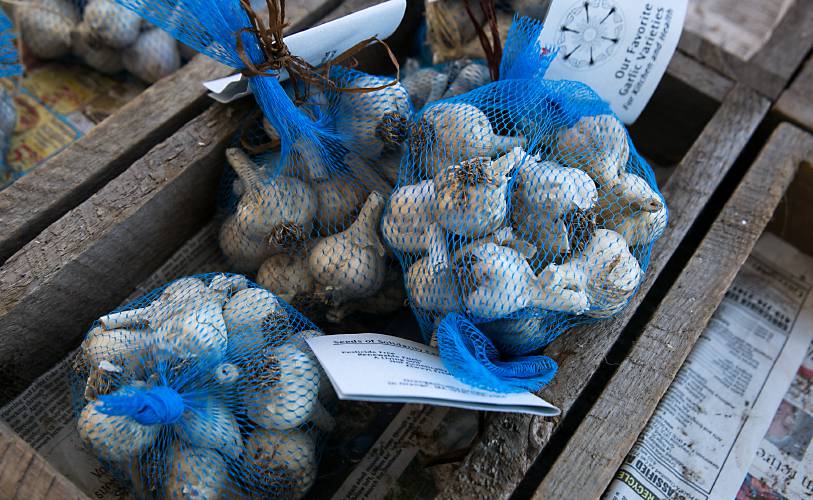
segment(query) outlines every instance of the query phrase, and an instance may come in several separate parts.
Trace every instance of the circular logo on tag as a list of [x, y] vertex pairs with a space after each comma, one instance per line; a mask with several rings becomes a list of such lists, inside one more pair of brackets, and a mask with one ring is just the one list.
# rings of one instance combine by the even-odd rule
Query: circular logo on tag
[[619, 47], [624, 27], [624, 18], [620, 9], [613, 0], [585, 0], [577, 3], [568, 11], [561, 22], [557, 44], [559, 48], [559, 56], [569, 65], [578, 69], [585, 69], [601, 65], [608, 60]]

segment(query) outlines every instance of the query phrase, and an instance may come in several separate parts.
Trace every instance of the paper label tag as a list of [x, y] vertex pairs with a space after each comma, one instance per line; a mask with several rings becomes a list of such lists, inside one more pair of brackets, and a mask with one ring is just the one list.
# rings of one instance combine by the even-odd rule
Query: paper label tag
[[481, 390], [455, 379], [443, 365], [436, 349], [419, 343], [381, 334], [367, 333], [332, 335], [310, 338], [307, 342], [322, 365], [340, 399], [389, 402], [419, 403], [491, 411], [535, 414], [545, 416], [555, 416], [561, 414], [559, 409], [531, 393], [519, 393], [503, 394]]
[[554, 0], [548, 12], [540, 38], [542, 46], [558, 48], [559, 52], [544, 77], [555, 80], [566, 79], [580, 81], [592, 87], [611, 107], [621, 120], [628, 124], [635, 121], [653, 94], [669, 63], [678, 43], [686, 14], [688, 0]]
[[[382, 3], [286, 37], [284, 41], [291, 54], [300, 57], [310, 64], [317, 67], [331, 60], [360, 42], [373, 37], [383, 40], [392, 35], [400, 24], [406, 10], [406, 0], [390, 0]], [[227, 103], [249, 94], [248, 79], [239, 74], [202, 83], [210, 92], [209, 96], [221, 103]], [[287, 72], [283, 69], [279, 75], [280, 82], [288, 78]]]

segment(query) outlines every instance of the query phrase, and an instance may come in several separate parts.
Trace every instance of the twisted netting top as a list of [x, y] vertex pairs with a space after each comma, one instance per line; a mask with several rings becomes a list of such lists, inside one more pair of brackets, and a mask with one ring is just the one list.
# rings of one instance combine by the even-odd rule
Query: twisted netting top
[[178, 279], [98, 319], [87, 334], [75, 362], [74, 398], [80, 438], [141, 498], [207, 498], [254, 497], [301, 498], [315, 481], [319, 444], [335, 422], [324, 406], [335, 396], [305, 340], [322, 332], [285, 302], [238, 274], [206, 274]]

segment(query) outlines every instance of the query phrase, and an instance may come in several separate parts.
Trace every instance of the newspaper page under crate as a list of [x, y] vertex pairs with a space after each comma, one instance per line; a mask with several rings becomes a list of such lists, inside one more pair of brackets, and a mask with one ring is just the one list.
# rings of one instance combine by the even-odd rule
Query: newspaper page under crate
[[[769, 476], [773, 488], [789, 498], [800, 498], [802, 482], [785, 489], [777, 488], [776, 478], [784, 473], [769, 468], [784, 460], [785, 476], [790, 476], [788, 466], [797, 469], [813, 468], [813, 449], [807, 454], [813, 432], [813, 418], [810, 406], [798, 406], [801, 395], [813, 395], [810, 384], [795, 384], [783, 401], [783, 395], [810, 349], [813, 330], [813, 260], [770, 233], [765, 233], [744, 265], [703, 333], [604, 495], [606, 499], [621, 500], [654, 497], [697, 499], [724, 498], [753, 499], [762, 498], [756, 484]], [[795, 423], [787, 427], [783, 419], [786, 415]], [[781, 417], [772, 417], [777, 410]], [[808, 368], [801, 377], [811, 373]]]

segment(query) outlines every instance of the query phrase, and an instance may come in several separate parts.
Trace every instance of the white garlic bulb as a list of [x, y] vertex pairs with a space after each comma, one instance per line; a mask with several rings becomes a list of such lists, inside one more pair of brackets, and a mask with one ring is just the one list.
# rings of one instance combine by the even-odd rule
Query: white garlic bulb
[[232, 296], [223, 308], [223, 317], [229, 334], [228, 349], [232, 357], [236, 356], [240, 358], [252, 356], [267, 344], [263, 331], [266, 325], [266, 321], [271, 315], [284, 314], [284, 309], [276, 297], [269, 291], [259, 288], [248, 288], [238, 292]]
[[549, 264], [543, 274], [561, 282], [568, 286], [585, 292], [589, 298], [590, 308], [585, 314], [592, 317], [602, 318], [614, 315], [624, 307], [637, 288], [643, 276], [643, 272], [638, 262], [630, 252], [626, 240], [618, 233], [605, 229], [597, 229], [583, 251], [573, 256], [561, 265]]
[[89, 66], [103, 74], [114, 74], [124, 70], [121, 54], [115, 49], [99, 44], [95, 43], [90, 40], [91, 36], [87, 25], [83, 22], [73, 31], [71, 37], [73, 54], [80, 58]]
[[304, 496], [314, 483], [316, 475], [316, 455], [315, 444], [310, 434], [294, 429], [284, 430], [256, 429], [249, 437], [246, 443], [246, 456], [253, 469], [252, 479], [256, 474], [258, 480], [268, 480], [267, 487], [280, 483], [285, 484], [289, 490], [282, 492], [275, 487], [273, 493], [284, 498], [298, 499]]
[[320, 374], [318, 365], [312, 358], [292, 344], [287, 344], [274, 349], [270, 354], [276, 362], [279, 372], [279, 380], [271, 386], [254, 389], [259, 392], [247, 398], [247, 415], [261, 427], [279, 429], [293, 429], [311, 421], [324, 431], [331, 431], [335, 424], [333, 418], [322, 406], [318, 399], [320, 383]]
[[420, 253], [428, 251], [431, 257], [432, 265], [439, 269], [448, 265], [448, 259], [445, 234], [440, 226], [435, 222], [434, 209], [436, 203], [434, 181], [426, 180], [417, 184], [404, 186], [396, 190], [390, 198], [382, 222], [382, 235], [385, 241], [395, 249], [403, 252]]
[[229, 490], [229, 481], [227, 464], [221, 455], [216, 451], [211, 449], [175, 446], [168, 454], [167, 476], [163, 488], [164, 497], [173, 500], [185, 500], [191, 498], [198, 498], [208, 500], [219, 500], [228, 498], [233, 492]]
[[405, 76], [401, 79], [401, 83], [408, 93], [410, 99], [415, 109], [420, 109], [426, 104], [434, 101], [442, 97], [447, 88], [449, 76], [445, 73], [438, 71], [433, 68], [422, 68]]
[[153, 83], [174, 72], [180, 67], [180, 55], [176, 41], [172, 36], [160, 29], [155, 28], [141, 33], [135, 42], [123, 51], [123, 64], [128, 71], [145, 82]]
[[71, 32], [76, 26], [80, 19], [79, 13], [73, 2], [68, 0], [39, 0], [16, 4], [15, 13], [21, 37], [27, 49], [37, 57], [45, 59], [57, 58], [68, 54], [71, 49]]
[[602, 189], [599, 204], [601, 209], [598, 213], [599, 223], [605, 228], [616, 231], [624, 237], [630, 246], [650, 243], [661, 234], [667, 223], [667, 210], [662, 198], [649, 184], [645, 179], [632, 173], [623, 172], [615, 182]]
[[470, 159], [442, 170], [434, 179], [435, 193], [435, 205], [434, 212], [437, 220], [447, 231], [463, 236], [472, 236], [477, 237], [489, 234], [503, 225], [508, 209], [508, 201], [509, 173], [513, 167], [513, 158], [510, 154], [493, 161], [484, 157]]
[[302, 255], [276, 254], [270, 257], [261, 265], [257, 274], [257, 283], [270, 291], [290, 304], [297, 296], [303, 296], [313, 292], [314, 282], [310, 274], [306, 256]]
[[585, 116], [571, 127], [562, 129], [558, 132], [555, 153], [559, 163], [566, 166], [583, 170], [600, 186], [612, 184], [624, 169], [629, 158], [629, 146], [627, 133], [622, 123], [613, 115]]
[[83, 13], [83, 23], [87, 25], [88, 30], [95, 41], [112, 49], [122, 49], [134, 43], [140, 34], [141, 20], [140, 16], [134, 12], [110, 0], [90, 0], [85, 6]]
[[449, 269], [438, 269], [432, 262], [429, 255], [419, 259], [410, 266], [406, 276], [405, 283], [410, 302], [413, 307], [427, 311], [442, 313], [460, 312], [461, 308], [455, 286], [454, 278], [451, 274]]
[[161, 341], [166, 349], [174, 355], [182, 357], [217, 356], [221, 357], [226, 354], [228, 339], [226, 324], [223, 317], [220, 301], [211, 296], [207, 299], [196, 302], [188, 302], [179, 308], [173, 311], [171, 316], [156, 327], [155, 334]]
[[492, 243], [485, 243], [472, 249], [461, 263], [464, 268], [465, 283], [470, 284], [466, 299], [467, 310], [476, 317], [484, 319], [494, 319], [503, 317], [528, 307], [536, 307], [541, 309], [561, 311], [579, 314], [588, 309], [589, 303], [586, 294], [581, 290], [566, 287], [557, 279], [551, 279], [546, 275], [535, 276], [527, 262], [518, 251]]
[[196, 400], [185, 403], [185, 407], [180, 419], [172, 425], [178, 438], [192, 446], [217, 450], [226, 457], [234, 459], [241, 455], [243, 442], [237, 421], [232, 413], [224, 403], [213, 397], [209, 397], [204, 400]]
[[91, 368], [97, 368], [106, 361], [122, 368], [133, 367], [141, 361], [147, 348], [155, 342], [156, 338], [148, 329], [122, 329], [104, 330], [100, 325], [90, 330], [82, 344], [82, 353], [85, 360]]
[[489, 69], [486, 65], [479, 63], [472, 63], [467, 65], [456, 74], [454, 80], [443, 94], [442, 98], [445, 99], [463, 94], [487, 84], [491, 82], [491, 77]]
[[[154, 443], [159, 434], [161, 426], [157, 425], [142, 425], [129, 416], [122, 416], [108, 415], [100, 411], [98, 407], [102, 404], [98, 399], [87, 404], [80, 413], [77, 425], [80, 438], [91, 446], [102, 459], [117, 462], [121, 462], [134, 459]], [[127, 389], [121, 389], [113, 394], [126, 394]]]
[[351, 299], [369, 296], [378, 291], [383, 283], [385, 263], [385, 250], [379, 238], [377, 230], [385, 202], [384, 197], [377, 192], [372, 192], [363, 206], [355, 222], [345, 231], [322, 239], [309, 251], [308, 262], [311, 275], [321, 289], [329, 292], [335, 305]]

